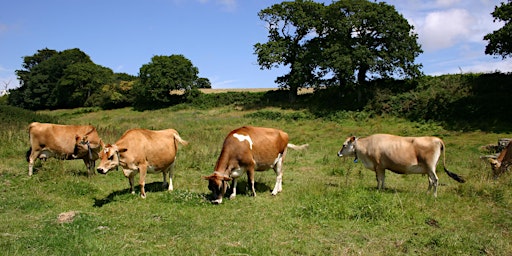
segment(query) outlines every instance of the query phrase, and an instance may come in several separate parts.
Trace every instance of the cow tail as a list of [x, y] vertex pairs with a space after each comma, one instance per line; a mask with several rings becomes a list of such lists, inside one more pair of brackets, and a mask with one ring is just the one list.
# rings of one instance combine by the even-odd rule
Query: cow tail
[[450, 177], [460, 183], [464, 183], [465, 181], [466, 180], [462, 177], [454, 173], [449, 171], [446, 167], [445, 158], [446, 160], [445, 153], [445, 146], [443, 142], [441, 142], [441, 149], [443, 156], [443, 166], [444, 170], [447, 174]]
[[[30, 162], [30, 156], [32, 152], [32, 147], [30, 146], [28, 151], [26, 153], [26, 161], [29, 162]], [[29, 144], [32, 145], [31, 138], [30, 130], [32, 126], [32, 125], [31, 123], [28, 127], [28, 134], [29, 140]]]
[[177, 132], [174, 135], [174, 137], [175, 141], [176, 141], [185, 146], [188, 145], [188, 142], [182, 139]]
[[287, 148], [290, 148], [296, 150], [302, 150], [308, 148], [309, 144], [307, 144], [299, 145], [299, 146], [289, 143], [287, 144]]

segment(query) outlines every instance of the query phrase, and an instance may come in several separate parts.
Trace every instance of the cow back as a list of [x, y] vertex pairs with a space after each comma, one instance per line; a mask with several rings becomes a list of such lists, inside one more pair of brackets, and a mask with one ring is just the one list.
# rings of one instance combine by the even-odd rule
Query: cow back
[[146, 160], [157, 169], [167, 167], [174, 161], [177, 150], [177, 145], [174, 136], [178, 131], [171, 129], [156, 131], [141, 129], [131, 129], [124, 133], [122, 137], [115, 143], [119, 149], [127, 149], [126, 152], [120, 153], [123, 162], [130, 163], [140, 163], [146, 161]]
[[243, 167], [254, 163], [258, 166], [268, 167], [274, 163], [278, 155], [284, 153], [287, 147], [288, 141], [288, 135], [284, 132], [276, 129], [260, 127], [245, 126], [232, 131], [231, 131], [225, 139], [222, 150], [214, 170], [222, 172], [228, 169]]
[[63, 125], [33, 122], [29, 126], [29, 135], [31, 147], [36, 150], [46, 148], [58, 154], [73, 154], [74, 152], [77, 135], [82, 135], [89, 134], [89, 138], [93, 145], [99, 146], [99, 137], [94, 126], [88, 125], [81, 126], [79, 125]]

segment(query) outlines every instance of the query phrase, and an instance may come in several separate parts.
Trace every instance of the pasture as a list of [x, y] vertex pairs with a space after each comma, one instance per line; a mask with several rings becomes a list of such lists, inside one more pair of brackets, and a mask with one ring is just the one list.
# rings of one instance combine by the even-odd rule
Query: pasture
[[[130, 194], [128, 181], [119, 170], [87, 177], [83, 161], [62, 161], [51, 159], [43, 163], [37, 162], [35, 174], [29, 178], [25, 153], [28, 149], [27, 121], [0, 126], [0, 185], [0, 250], [3, 255], [477, 255], [512, 255], [512, 176], [510, 172], [495, 181], [489, 179], [490, 166], [480, 159], [480, 146], [496, 142], [509, 134], [476, 131], [470, 132], [450, 131], [434, 123], [415, 123], [392, 117], [373, 117], [349, 112], [338, 115], [338, 120], [309, 119], [304, 111], [273, 108], [241, 110], [232, 106], [205, 110], [177, 106], [164, 109], [141, 112], [124, 109], [90, 112], [85, 109], [49, 111], [43, 112], [67, 124], [91, 124], [96, 126], [101, 137], [106, 143], [114, 143], [126, 129], [138, 127], [153, 129], [175, 128], [190, 145], [179, 147], [172, 192], [162, 188], [161, 174], [148, 174], [146, 181], [147, 199]], [[240, 179], [236, 199], [226, 200], [220, 205], [213, 205], [208, 200], [207, 182], [201, 177], [211, 174], [226, 135], [233, 129], [245, 125], [267, 126], [282, 129], [290, 135], [290, 142], [296, 144], [310, 143], [306, 151], [290, 150], [284, 162], [283, 191], [276, 196], [269, 195], [276, 179], [273, 170], [255, 174], [257, 198], [248, 196], [245, 176]], [[336, 154], [347, 135], [365, 136], [374, 133], [390, 133], [405, 136], [433, 135], [441, 137], [446, 143], [447, 169], [466, 178], [467, 182], [461, 185], [448, 177], [438, 164], [439, 187], [437, 199], [427, 192], [428, 178], [421, 175], [402, 175], [386, 172], [386, 189], [378, 192], [374, 173], [349, 159], [339, 159]]]

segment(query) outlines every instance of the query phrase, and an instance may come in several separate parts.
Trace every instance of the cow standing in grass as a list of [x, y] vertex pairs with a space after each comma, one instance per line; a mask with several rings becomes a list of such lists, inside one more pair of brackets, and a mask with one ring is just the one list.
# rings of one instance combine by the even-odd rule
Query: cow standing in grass
[[384, 189], [385, 170], [387, 169], [399, 174], [428, 174], [429, 182], [428, 191], [433, 187], [434, 192], [434, 196], [437, 196], [438, 178], [436, 174], [436, 166], [440, 156], [443, 154], [443, 166], [446, 173], [455, 180], [462, 183], [465, 182], [463, 178], [454, 173], [448, 171], [445, 166], [445, 147], [444, 143], [440, 138], [434, 137], [403, 137], [386, 134], [377, 134], [362, 138], [358, 138], [351, 136], [346, 139], [342, 147], [338, 153], [339, 157], [351, 156], [355, 158], [355, 162], [361, 160], [366, 168], [372, 170], [376, 173], [377, 185], [378, 189]]
[[[93, 174], [96, 160], [101, 149], [101, 140], [94, 126], [90, 125], [63, 125], [44, 123], [32, 122], [28, 128], [30, 144], [30, 148], [27, 152], [26, 157], [29, 164], [29, 169], [28, 174], [30, 177], [33, 173], [33, 167], [36, 159], [46, 159], [52, 157], [68, 160], [79, 159], [83, 159], [88, 170], [88, 174]], [[86, 144], [83, 140], [87, 140]]]
[[203, 178], [209, 181], [209, 188], [212, 192], [213, 196], [212, 203], [220, 204], [227, 189], [229, 181], [233, 181], [232, 184], [233, 191], [229, 198], [232, 199], [236, 196], [236, 179], [246, 171], [252, 194], [256, 196], [254, 184], [254, 179], [255, 171], [263, 171], [273, 168], [277, 176], [275, 185], [271, 195], [274, 195], [282, 191], [282, 182], [283, 172], [282, 167], [288, 148], [299, 150], [307, 147], [307, 144], [298, 146], [288, 143], [288, 134], [280, 130], [269, 128], [245, 126], [230, 132], [225, 139], [221, 153], [217, 161], [213, 174]]
[[[146, 197], [145, 188], [145, 177], [148, 172], [153, 173], [162, 172], [163, 176], [163, 184], [169, 191], [173, 190], [172, 177], [173, 179], [173, 170], [178, 149], [178, 143], [187, 146], [188, 142], [182, 139], [176, 130], [172, 129], [154, 131], [143, 129], [130, 129], [124, 133], [120, 139], [114, 144], [105, 145], [103, 150], [100, 154], [100, 163], [97, 169], [99, 173], [104, 174], [116, 167], [121, 166], [124, 174], [129, 180], [131, 193], [134, 194], [134, 178], [137, 173], [140, 175], [139, 182], [142, 199]], [[169, 181], [167, 184], [167, 176], [169, 176]]]

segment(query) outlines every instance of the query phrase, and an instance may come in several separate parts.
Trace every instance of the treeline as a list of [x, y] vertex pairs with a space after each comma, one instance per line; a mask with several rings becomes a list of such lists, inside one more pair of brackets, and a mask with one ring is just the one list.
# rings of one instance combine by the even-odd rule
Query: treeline
[[138, 77], [124, 73], [114, 73], [111, 69], [93, 63], [89, 56], [78, 48], [59, 51], [44, 48], [33, 55], [24, 57], [24, 61], [20, 70], [15, 70], [22, 86], [9, 91], [8, 104], [30, 110], [75, 108], [80, 107], [100, 107], [105, 109], [131, 106], [139, 108], [146, 108], [152, 106], [170, 106], [173, 102], [172, 96], [168, 92], [172, 90], [202, 88], [211, 88], [210, 80], [198, 77], [199, 70], [186, 58], [182, 55], [158, 56], [153, 56], [150, 62], [141, 66]]
[[238, 93], [232, 92], [215, 94], [189, 93], [183, 96], [181, 105], [204, 109], [228, 105], [242, 109], [260, 109], [268, 106], [283, 108], [304, 109], [304, 113], [287, 116], [277, 112], [261, 112], [255, 113], [259, 117], [274, 119], [282, 118], [295, 120], [300, 119], [322, 118], [335, 121], [350, 117], [370, 118], [376, 116], [394, 116], [420, 122], [441, 122], [448, 129], [465, 131], [474, 130], [497, 131], [508, 131], [512, 126], [512, 121], [509, 117], [512, 113], [512, 74], [494, 73], [490, 74], [461, 74], [437, 76], [426, 76], [416, 79], [405, 80], [383, 79], [374, 81], [364, 88], [363, 92], [355, 88], [351, 89], [336, 87], [330, 87], [316, 90], [313, 94], [298, 95], [297, 101], [290, 103], [287, 90], [280, 90], [258, 93], [242, 92]]

